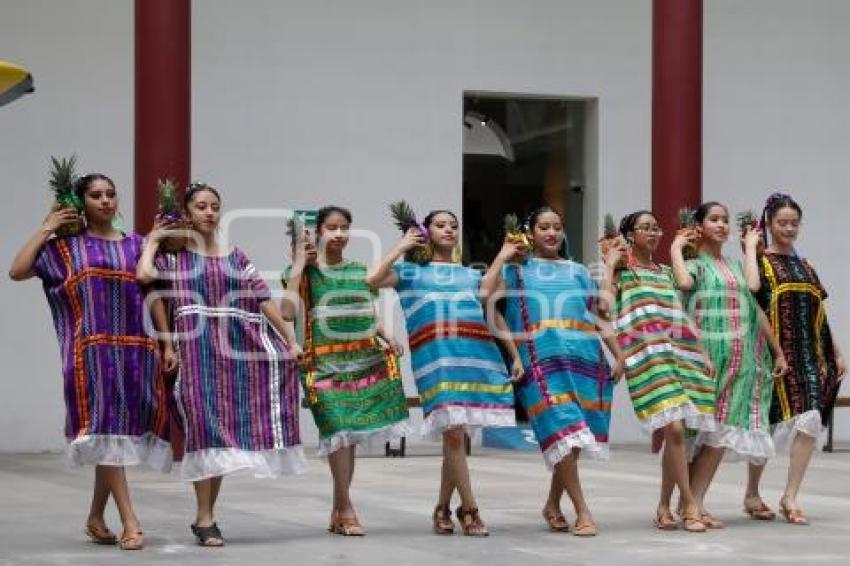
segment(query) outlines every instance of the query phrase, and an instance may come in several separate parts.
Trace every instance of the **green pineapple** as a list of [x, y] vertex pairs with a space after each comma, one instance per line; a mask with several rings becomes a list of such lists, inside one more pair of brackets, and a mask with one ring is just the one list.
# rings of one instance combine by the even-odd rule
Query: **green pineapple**
[[739, 230], [742, 235], [746, 233], [747, 230], [757, 227], [758, 221], [756, 214], [751, 210], [746, 210], [736, 215], [736, 219]]
[[[183, 216], [180, 210], [179, 199], [179, 192], [176, 182], [172, 178], [158, 179], [157, 186], [159, 201], [158, 219], [169, 223], [169, 229], [179, 230], [183, 231], [188, 230], [188, 225]], [[168, 252], [176, 252], [184, 249], [188, 241], [188, 237], [183, 233], [178, 236], [172, 236], [164, 239], [161, 245], [162, 250]]]
[[[678, 216], [679, 228], [677, 231], [677, 235], [681, 233], [688, 232], [696, 229], [697, 225], [695, 217], [695, 210], [688, 207], [683, 207], [679, 209], [677, 216]], [[696, 258], [698, 254], [696, 246], [690, 243], [683, 248], [683, 258], [687, 260]]]
[[[50, 156], [52, 167], [49, 173], [49, 184], [54, 196], [53, 211], [72, 208], [81, 214], [85, 205], [75, 192], [75, 184], [77, 180], [76, 169], [76, 154], [69, 158], [58, 158]], [[65, 224], [55, 231], [58, 236], [67, 236], [80, 234], [81, 224]]]
[[[406, 201], [402, 200], [389, 204], [390, 213], [396, 226], [405, 234], [412, 227], [417, 228], [427, 243], [429, 239], [429, 231], [427, 227], [417, 221], [413, 208]], [[405, 260], [420, 264], [427, 263], [431, 258], [431, 251], [429, 246], [425, 245], [421, 245], [413, 248], [405, 254]]]
[[619, 232], [612, 214], [607, 213], [604, 215], [603, 226], [603, 238], [615, 238]]
[[[598, 240], [600, 255], [604, 259], [612, 247], [618, 247], [625, 248], [625, 241], [623, 237], [619, 232], [612, 214], [606, 213], [603, 219], [603, 236]], [[624, 254], [618, 261], [616, 267], [621, 268], [626, 267], [626, 258]]]

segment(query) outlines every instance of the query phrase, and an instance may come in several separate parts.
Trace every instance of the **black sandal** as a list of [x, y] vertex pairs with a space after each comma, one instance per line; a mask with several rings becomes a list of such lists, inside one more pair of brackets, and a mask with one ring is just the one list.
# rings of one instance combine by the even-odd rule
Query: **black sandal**
[[[197, 539], [199, 545], [206, 547], [217, 547], [224, 546], [224, 539], [222, 533], [215, 522], [211, 526], [201, 527], [194, 524], [190, 525], [190, 529]], [[218, 539], [221, 543], [209, 543], [213, 539]]]

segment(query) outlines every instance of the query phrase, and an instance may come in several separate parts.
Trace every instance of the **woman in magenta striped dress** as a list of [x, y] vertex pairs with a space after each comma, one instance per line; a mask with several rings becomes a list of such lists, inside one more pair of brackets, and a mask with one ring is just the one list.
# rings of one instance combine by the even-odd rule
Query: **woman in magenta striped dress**
[[[95, 464], [95, 485], [85, 532], [97, 544], [119, 544], [123, 550], [137, 550], [143, 547], [141, 527], [132, 507], [124, 467], [145, 463], [165, 473], [171, 467], [171, 448], [169, 442], [166, 388], [159, 368], [157, 341], [145, 331], [143, 320], [143, 293], [135, 279], [136, 263], [141, 253], [142, 239], [138, 234], [124, 234], [114, 228], [113, 221], [117, 212], [118, 199], [114, 183], [103, 174], [83, 176], [76, 184], [76, 194], [83, 202], [86, 227], [79, 235], [53, 236], [61, 227], [79, 222], [76, 209], [68, 208], [52, 212], [15, 257], [9, 274], [13, 280], [24, 280], [35, 276], [41, 279], [51, 310], [60, 348], [66, 407], [65, 432], [67, 443], [66, 455], [70, 465]], [[114, 499], [124, 527], [120, 539], [108, 529], [103, 515], [110, 495]]]
[[225, 249], [216, 239], [221, 203], [218, 191], [206, 184], [192, 184], [184, 196], [185, 214], [193, 226], [187, 249], [174, 253], [157, 253], [160, 242], [175, 231], [158, 224], [139, 262], [138, 279], [144, 283], [157, 282], [170, 310], [172, 337], [166, 341], [168, 351], [175, 347], [180, 366], [174, 392], [184, 425], [185, 451], [182, 467], [182, 479], [194, 482], [198, 511], [191, 529], [201, 546], [221, 546], [225, 542], [213, 514], [223, 475], [242, 469], [252, 469], [256, 477], [276, 477], [284, 473], [302, 473], [307, 467], [300, 443], [298, 421], [298, 383], [296, 359], [302, 355], [295, 339], [292, 323], [284, 321], [266, 285], [246, 255], [237, 248]]

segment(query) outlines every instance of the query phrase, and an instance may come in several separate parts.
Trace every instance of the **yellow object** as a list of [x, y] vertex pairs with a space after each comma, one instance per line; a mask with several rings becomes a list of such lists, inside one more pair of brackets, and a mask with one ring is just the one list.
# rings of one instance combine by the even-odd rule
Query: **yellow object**
[[24, 68], [8, 62], [0, 60], [0, 106], [7, 104], [24, 94], [34, 92], [33, 79], [30, 73]]

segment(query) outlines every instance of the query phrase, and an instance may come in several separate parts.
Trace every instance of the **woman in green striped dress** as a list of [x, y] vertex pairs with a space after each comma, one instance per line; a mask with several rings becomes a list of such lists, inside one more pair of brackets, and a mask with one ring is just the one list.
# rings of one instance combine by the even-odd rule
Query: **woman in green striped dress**
[[[676, 235], [671, 248], [671, 262], [678, 287], [686, 293], [686, 305], [701, 333], [701, 343], [708, 353], [715, 370], [715, 409], [716, 431], [698, 433], [693, 446], [695, 455], [691, 467], [691, 486], [695, 496], [702, 506], [705, 494], [725, 452], [747, 460], [753, 465], [763, 463], [775, 453], [770, 433], [769, 413], [772, 396], [774, 378], [783, 375], [787, 369], [782, 349], [767, 320], [747, 285], [740, 261], [722, 255], [722, 247], [729, 237], [729, 213], [725, 206], [716, 202], [707, 202], [698, 207], [694, 217], [698, 226], [692, 232]], [[744, 501], [745, 511], [751, 514], [767, 509], [760, 498], [749, 498]], [[698, 255], [696, 259], [685, 261], [681, 250], [690, 242], [697, 245]], [[710, 528], [722, 528], [723, 524], [703, 508], [702, 521]]]
[[699, 507], [690, 489], [685, 433], [685, 429], [714, 431], [715, 391], [708, 358], [700, 346], [695, 328], [684, 312], [669, 267], [655, 263], [651, 258], [660, 241], [661, 230], [654, 215], [648, 211], [638, 211], [623, 217], [619, 229], [628, 244], [628, 250], [612, 246], [605, 258], [606, 267], [602, 287], [614, 297], [613, 319], [619, 345], [624, 353], [627, 384], [635, 412], [646, 433], [660, 432], [664, 438], [661, 497], [656, 512], [654, 523], [660, 530], [674, 530], [678, 525], [671, 512], [670, 503], [674, 487], [678, 486], [681, 495], [683, 528], [691, 532], [703, 532], [707, 529], [700, 519]]
[[304, 394], [320, 433], [319, 454], [327, 457], [334, 484], [333, 508], [329, 528], [334, 533], [349, 536], [365, 535], [350, 500], [350, 488], [354, 467], [356, 445], [362, 443], [382, 443], [409, 434], [407, 406], [397, 359], [403, 350], [392, 338], [385, 335], [377, 319], [374, 307], [374, 294], [365, 284], [366, 264], [345, 259], [342, 254], [348, 242], [352, 217], [348, 209], [328, 205], [317, 212], [318, 254], [307, 233], [296, 238], [292, 266], [287, 270], [285, 284], [290, 293], [283, 303], [284, 315], [293, 319], [300, 314], [304, 328], [304, 348], [307, 358], [301, 372]]

